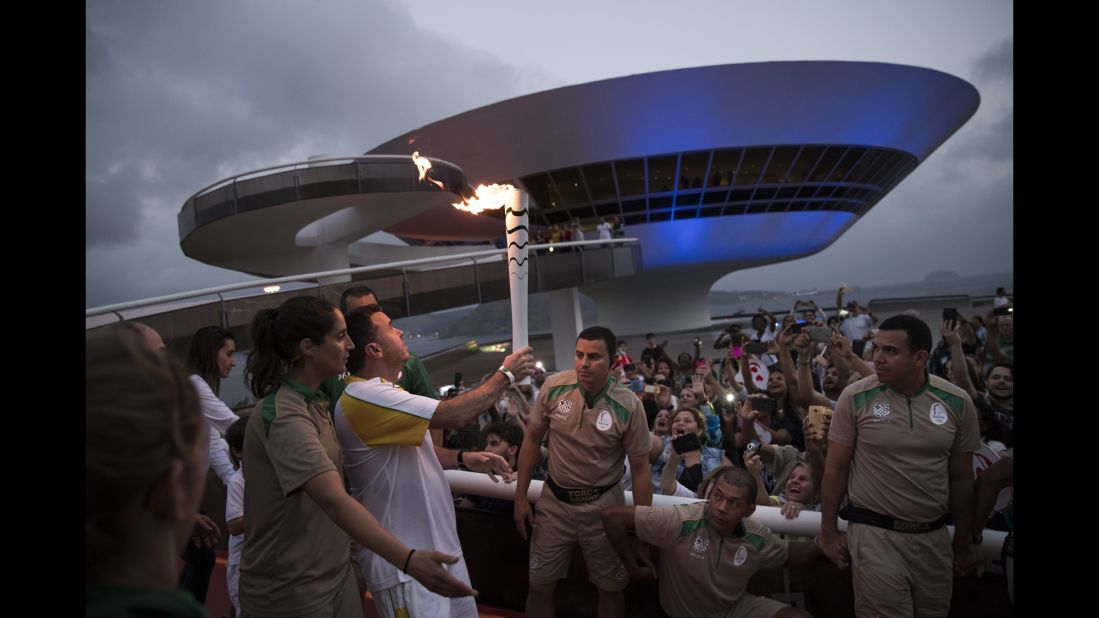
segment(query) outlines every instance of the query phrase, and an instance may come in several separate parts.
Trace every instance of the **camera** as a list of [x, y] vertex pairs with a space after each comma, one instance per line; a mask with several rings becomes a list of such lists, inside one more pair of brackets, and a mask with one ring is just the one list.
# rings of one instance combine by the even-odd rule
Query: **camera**
[[826, 343], [831, 340], [832, 332], [831, 328], [826, 326], [812, 326], [807, 329], [811, 342]]
[[752, 410], [758, 411], [762, 413], [768, 413], [773, 412], [776, 408], [776, 404], [775, 400], [769, 397], [754, 397], [749, 399]]
[[761, 356], [766, 353], [768, 348], [767, 344], [754, 341], [746, 344], [743, 348], [745, 352], [759, 356]]
[[746, 445], [744, 453], [745, 458], [751, 457], [750, 455], [759, 453], [761, 449], [762, 443], [757, 440], [752, 440]]
[[678, 454], [683, 454], [688, 452], [700, 450], [701, 445], [697, 434], [689, 432], [676, 437], [672, 441], [673, 450]]

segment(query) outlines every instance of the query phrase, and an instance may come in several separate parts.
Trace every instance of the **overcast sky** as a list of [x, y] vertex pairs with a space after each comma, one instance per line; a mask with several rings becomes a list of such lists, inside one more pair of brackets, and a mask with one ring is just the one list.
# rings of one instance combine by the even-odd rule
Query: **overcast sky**
[[876, 0], [734, 0], [673, 3], [649, 0], [524, 2], [509, 0], [421, 1], [348, 0], [94, 1], [86, 4], [86, 307], [247, 280], [251, 277], [191, 260], [180, 251], [176, 217], [184, 201], [200, 188], [229, 175], [316, 155], [357, 155], [405, 131], [478, 106], [555, 87], [651, 71], [728, 63], [807, 59], [883, 61], [932, 68], [958, 76], [976, 86], [983, 98], [975, 117], [827, 250], [809, 258], [732, 274], [718, 282], [718, 289], [805, 289], [839, 284], [868, 285], [917, 280], [935, 269], [970, 275], [1013, 271], [1013, 17], [1010, 3], [999, 0], [927, 0], [901, 3]]

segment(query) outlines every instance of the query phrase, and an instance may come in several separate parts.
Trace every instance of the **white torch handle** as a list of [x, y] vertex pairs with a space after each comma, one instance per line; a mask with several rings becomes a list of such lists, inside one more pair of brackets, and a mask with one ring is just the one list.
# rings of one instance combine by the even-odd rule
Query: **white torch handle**
[[[528, 212], [529, 198], [526, 193], [517, 189], [509, 192], [505, 206], [506, 239], [508, 243], [508, 264], [512, 325], [512, 351], [518, 350], [528, 346], [528, 268], [529, 216]], [[519, 382], [525, 384], [531, 383], [528, 377]]]

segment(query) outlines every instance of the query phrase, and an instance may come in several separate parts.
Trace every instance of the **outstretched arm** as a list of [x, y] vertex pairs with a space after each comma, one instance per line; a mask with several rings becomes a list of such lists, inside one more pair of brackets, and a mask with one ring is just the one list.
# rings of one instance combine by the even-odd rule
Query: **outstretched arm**
[[960, 336], [956, 325], [952, 325], [949, 321], [944, 320], [940, 325], [940, 331], [944, 340], [949, 344], [951, 357], [949, 361], [955, 384], [966, 391], [972, 399], [977, 400], [979, 393], [970, 380], [967, 363], [965, 359]]
[[475, 591], [458, 580], [444, 569], [440, 564], [455, 564], [459, 558], [427, 549], [415, 548], [411, 550], [387, 531], [363, 505], [347, 494], [337, 472], [333, 469], [315, 476], [302, 486], [307, 495], [324, 511], [329, 518], [359, 543], [395, 566], [402, 569], [430, 590], [443, 596], [452, 597], [476, 595]]
[[[631, 580], [644, 581], [650, 581], [656, 578], [656, 572], [647, 556], [638, 556], [631, 544], [628, 531], [635, 529], [635, 506], [617, 506], [603, 509], [600, 514], [609, 542], [621, 559]], [[648, 545], [643, 547], [647, 551]]]
[[[487, 380], [475, 389], [456, 397], [439, 402], [430, 422], [430, 428], [459, 428], [476, 418], [486, 409], [494, 406], [506, 388], [511, 385], [510, 379], [498, 370]], [[503, 364], [515, 377], [517, 381], [530, 375], [536, 370], [531, 347], [526, 347], [505, 358]]]
[[794, 347], [798, 351], [797, 372], [794, 387], [791, 391], [791, 400], [797, 405], [804, 407], [811, 405], [831, 406], [828, 398], [816, 391], [812, 386], [811, 365], [811, 353], [812, 343], [807, 334], [803, 333], [794, 338]]

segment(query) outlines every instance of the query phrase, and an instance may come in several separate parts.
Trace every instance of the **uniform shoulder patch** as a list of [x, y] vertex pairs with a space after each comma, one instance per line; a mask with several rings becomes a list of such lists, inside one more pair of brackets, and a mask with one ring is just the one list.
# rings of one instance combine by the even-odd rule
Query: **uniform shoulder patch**
[[856, 414], [860, 412], [866, 405], [868, 403], [887, 388], [884, 384], [879, 386], [854, 394], [853, 398], [853, 402]]

